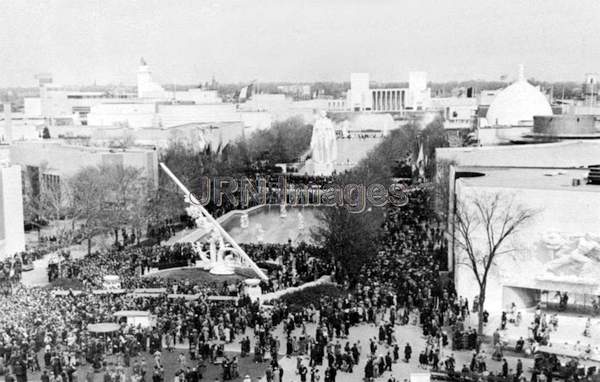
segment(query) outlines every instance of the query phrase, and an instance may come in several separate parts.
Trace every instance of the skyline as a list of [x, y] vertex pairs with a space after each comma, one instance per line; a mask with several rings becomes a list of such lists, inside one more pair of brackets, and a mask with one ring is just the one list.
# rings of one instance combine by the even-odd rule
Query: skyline
[[0, 42], [7, 52], [0, 62], [0, 87], [35, 86], [35, 73], [51, 72], [56, 83], [67, 85], [135, 84], [137, 67], [141, 56], [146, 59], [157, 82], [185, 84], [202, 83], [214, 76], [222, 83], [244, 82], [256, 79], [263, 82], [282, 82], [348, 81], [351, 72], [369, 72], [372, 80], [382, 82], [407, 82], [409, 71], [420, 70], [428, 72], [430, 81], [439, 82], [470, 79], [496, 81], [503, 75], [515, 79], [517, 64], [524, 63], [527, 77], [550, 81], [582, 81], [585, 73], [600, 72], [600, 46], [594, 43], [594, 37], [600, 34], [600, 2], [527, 1], [513, 0], [499, 3], [470, 0], [437, 4], [433, 1], [391, 1], [332, 0], [322, 4], [315, 1], [289, 0], [179, 1], [175, 4], [157, 0], [134, 1], [102, 0], [45, 0], [34, 5], [17, 2], [3, 2], [4, 13], [0, 18]]

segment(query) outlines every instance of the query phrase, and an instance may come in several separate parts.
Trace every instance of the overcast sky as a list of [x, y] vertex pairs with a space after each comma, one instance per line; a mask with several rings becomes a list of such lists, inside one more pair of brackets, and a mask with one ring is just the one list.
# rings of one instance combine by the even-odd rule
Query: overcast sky
[[213, 74], [220, 82], [258, 81], [285, 81], [348, 80], [351, 72], [369, 72], [373, 81], [406, 81], [410, 70], [426, 70], [431, 80], [478, 79], [497, 80], [503, 73], [515, 78], [517, 65], [524, 63], [527, 77], [549, 80], [582, 80], [585, 72], [600, 72], [600, 0], [559, 1], [551, 0], [436, 0], [226, 0], [42, 0], [22, 1], [0, 0], [0, 86], [31, 86], [35, 84], [34, 73], [52, 72], [57, 83], [66, 84], [119, 83], [134, 84], [139, 58], [143, 56], [150, 65], [157, 81], [164, 83], [197, 83], [209, 80]]

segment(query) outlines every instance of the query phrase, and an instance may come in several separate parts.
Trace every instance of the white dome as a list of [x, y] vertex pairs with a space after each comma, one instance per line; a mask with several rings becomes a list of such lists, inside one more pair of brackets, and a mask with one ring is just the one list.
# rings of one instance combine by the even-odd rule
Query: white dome
[[552, 110], [548, 101], [538, 88], [531, 85], [522, 76], [520, 79], [503, 90], [495, 97], [488, 110], [486, 118], [489, 125], [501, 125], [505, 126], [524, 125], [533, 125], [533, 115], [553, 115]]

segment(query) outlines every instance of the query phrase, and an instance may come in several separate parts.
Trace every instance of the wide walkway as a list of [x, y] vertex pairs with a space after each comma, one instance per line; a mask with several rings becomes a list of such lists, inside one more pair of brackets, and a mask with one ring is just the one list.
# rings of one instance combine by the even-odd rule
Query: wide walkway
[[[54, 253], [50, 253], [33, 262], [33, 270], [24, 272], [22, 274], [22, 284], [27, 287], [43, 287], [49, 285], [47, 271], [48, 263], [53, 254]], [[71, 253], [71, 258], [76, 259], [82, 258], [88, 253], [87, 240], [78, 245], [73, 245], [67, 249]], [[92, 250], [93, 251], [99, 250], [99, 246], [93, 241]]]
[[[385, 381], [391, 376], [401, 380], [408, 379], [411, 373], [422, 373], [428, 371], [418, 367], [418, 356], [420, 352], [425, 350], [425, 339], [419, 326], [411, 325], [400, 326], [398, 324], [395, 328], [395, 336], [400, 348], [400, 362], [393, 365], [392, 372], [387, 372], [376, 380]], [[351, 345], [358, 342], [362, 350], [359, 365], [354, 367], [353, 373], [345, 373], [339, 371], [335, 381], [350, 382], [356, 382], [363, 381], [365, 367], [369, 350], [369, 339], [377, 338], [378, 328], [373, 325], [362, 324], [362, 325], [350, 328], [350, 334], [348, 339], [339, 339], [342, 348], [347, 341]], [[286, 349], [285, 342], [285, 335], [281, 324], [274, 330], [274, 335], [278, 337], [281, 344], [279, 352], [281, 358], [279, 362], [284, 369], [284, 381], [300, 381], [296, 373], [297, 357], [286, 358], [285, 353]], [[456, 368], [461, 369], [464, 364], [469, 366], [473, 353], [469, 351], [452, 351], [451, 342], [443, 351], [441, 361], [445, 360], [449, 354], [453, 354], [456, 361]], [[488, 369], [497, 372], [501, 371], [501, 362], [491, 359], [492, 350], [490, 346], [484, 345], [485, 352], [490, 355], [486, 361]], [[402, 362], [404, 345], [409, 342], [413, 351], [411, 359], [409, 363]], [[225, 345], [226, 353], [240, 353], [240, 345], [237, 341]], [[391, 356], [394, 349], [379, 343], [376, 355], [385, 355], [389, 352]], [[515, 368], [517, 357], [506, 354], [506, 358], [510, 368]], [[533, 360], [529, 358], [521, 358], [525, 371], [533, 366]], [[307, 333], [314, 337], [316, 329], [316, 324], [307, 324]], [[325, 358], [324, 365], [317, 368], [323, 382], [324, 373], [327, 366]], [[176, 345], [176, 349], [183, 351], [188, 349], [187, 342]], [[246, 331], [251, 340], [251, 349], [255, 348], [250, 329]], [[304, 356], [301, 361], [308, 367], [310, 358]], [[301, 330], [297, 327], [292, 335], [297, 336], [301, 335]], [[475, 327], [476, 321], [466, 323]], [[490, 326], [485, 331], [491, 333]], [[255, 382], [258, 376], [252, 376]]]
[[[406, 343], [410, 343], [413, 350], [413, 355], [409, 363], [401, 361], [393, 365], [391, 372], [387, 372], [376, 380], [385, 382], [391, 375], [400, 380], [408, 379], [411, 373], [417, 373], [428, 372], [418, 366], [418, 354], [425, 349], [425, 340], [421, 334], [421, 327], [413, 325], [397, 326], [395, 328], [395, 336], [400, 347], [400, 357], [403, 358], [403, 348]], [[338, 372], [336, 380], [344, 382], [358, 382], [363, 380], [365, 366], [369, 349], [369, 339], [376, 338], [379, 329], [373, 325], [363, 324], [359, 326], [350, 328], [350, 335], [348, 339], [338, 340], [343, 347], [348, 340], [351, 345], [358, 341], [362, 350], [359, 364], [354, 369], [353, 373]], [[285, 335], [280, 324], [273, 333], [280, 339], [280, 364], [284, 369], [284, 381], [300, 381], [296, 373], [297, 357], [286, 358], [285, 353]], [[559, 317], [559, 330], [552, 335], [558, 342], [566, 339], [579, 340], [578, 334], [579, 330], [575, 331], [578, 324], [577, 317]], [[441, 358], [442, 362], [450, 354], [454, 354], [457, 369], [461, 369], [463, 365], [469, 365], [473, 353], [469, 351], [452, 351], [450, 343], [443, 351]], [[240, 355], [239, 337], [233, 342], [225, 345], [226, 353], [233, 355]], [[600, 319], [592, 319], [592, 337], [587, 339], [596, 343], [600, 332]], [[489, 371], [499, 372], [501, 368], [501, 363], [488, 357], [486, 362]], [[518, 327], [510, 326], [502, 335], [509, 338], [518, 333], [527, 325], [523, 324]], [[533, 358], [521, 358], [527, 377], [533, 364]], [[489, 335], [495, 330], [497, 321], [493, 316], [484, 332]], [[506, 352], [505, 357], [511, 369], [515, 368], [517, 357]], [[393, 349], [387, 347], [383, 344], [379, 344], [376, 355], [392, 353]], [[187, 343], [176, 344], [176, 353], [187, 353]], [[308, 335], [315, 336], [316, 325], [308, 323], [307, 328]], [[169, 371], [165, 377], [165, 381], [172, 381], [173, 375], [170, 375], [175, 365], [170, 365]], [[466, 325], [476, 327], [476, 317], [472, 315]], [[317, 368], [323, 382], [326, 364]], [[253, 382], [265, 379], [263, 375], [251, 375]], [[487, 354], [491, 355], [493, 349], [488, 345], [483, 346]], [[164, 359], [168, 362], [177, 362], [173, 355]], [[303, 357], [302, 362], [308, 367], [308, 357]], [[297, 336], [301, 335], [298, 327], [292, 334]], [[252, 339], [251, 329], [247, 329], [247, 334]], [[102, 374], [97, 374], [95, 379], [100, 380]], [[37, 380], [38, 374], [36, 373], [31, 380]], [[241, 373], [248, 372], [242, 368]], [[211, 366], [212, 374], [216, 373]], [[252, 342], [251, 349], [255, 348]], [[164, 356], [168, 355], [163, 351]]]

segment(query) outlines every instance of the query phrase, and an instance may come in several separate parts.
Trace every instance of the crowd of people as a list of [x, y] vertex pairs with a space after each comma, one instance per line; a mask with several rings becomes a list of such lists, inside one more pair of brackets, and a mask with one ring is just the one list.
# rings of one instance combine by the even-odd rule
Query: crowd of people
[[[466, 324], [470, 312], [468, 299], [456, 295], [451, 279], [440, 277], [446, 266], [447, 244], [441, 223], [431, 209], [431, 194], [427, 187], [410, 190], [409, 204], [400, 208], [387, 208], [378, 249], [357, 275], [341, 280], [333, 274], [344, 292], [336, 296], [322, 295], [299, 309], [292, 309], [286, 300], [272, 301], [267, 309], [248, 299], [241, 281], [212, 282], [154, 277], [148, 272], [163, 265], [193, 265], [199, 256], [191, 245], [148, 246], [129, 245], [75, 259], [64, 253], [56, 278], [76, 280], [82, 293], [69, 290], [58, 291], [46, 288], [24, 288], [13, 279], [11, 290], [0, 297], [0, 359], [0, 368], [25, 381], [28, 373], [42, 373], [42, 379], [54, 382], [72, 382], [77, 375], [102, 373], [105, 382], [145, 381], [162, 382], [165, 377], [163, 358], [166, 352], [186, 348], [179, 356], [173, 378], [178, 382], [197, 382], [210, 363], [220, 365], [223, 379], [241, 378], [245, 374], [239, 363], [246, 358], [265, 366], [267, 381], [282, 380], [284, 370], [279, 363], [281, 354], [296, 360], [296, 377], [302, 381], [313, 380], [324, 369], [326, 382], [343, 381], [346, 374], [355, 372], [360, 362], [365, 361], [361, 372], [368, 381], [387, 375], [401, 361], [451, 376], [487, 372], [487, 356], [475, 331]], [[262, 283], [261, 288], [266, 293], [300, 285], [337, 271], [328, 253], [319, 245], [289, 244], [242, 244], [244, 251], [269, 274], [269, 280]], [[397, 335], [398, 325], [420, 325], [424, 349], [413, 356], [413, 344]], [[128, 325], [115, 317], [117, 311], [146, 311], [155, 320], [147, 327]], [[365, 344], [350, 337], [350, 329], [362, 325], [374, 326], [377, 334]], [[122, 289], [113, 293], [95, 293], [103, 284], [105, 275], [118, 275]], [[523, 378], [523, 367], [519, 361], [512, 369], [501, 356], [501, 377]], [[119, 321], [119, 328], [103, 335], [88, 325]], [[452, 351], [473, 351], [472, 364], [458, 365]], [[533, 334], [543, 335], [553, 323], [541, 314]], [[225, 352], [225, 345], [240, 344], [239, 358]], [[143, 294], [133, 291], [160, 288], [163, 292]], [[282, 327], [283, 337], [277, 335]]]
[[308, 244], [302, 242], [295, 246], [290, 243], [284, 244], [261, 244], [245, 243], [241, 244], [242, 249], [261, 267], [270, 268], [269, 273], [269, 280], [262, 283], [261, 285], [263, 292], [271, 292], [291, 287], [298, 286], [307, 282], [314, 281], [322, 276], [331, 274], [333, 270], [332, 263], [330, 257], [321, 246]]

